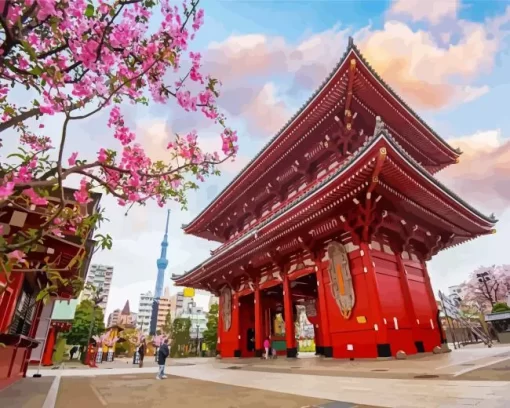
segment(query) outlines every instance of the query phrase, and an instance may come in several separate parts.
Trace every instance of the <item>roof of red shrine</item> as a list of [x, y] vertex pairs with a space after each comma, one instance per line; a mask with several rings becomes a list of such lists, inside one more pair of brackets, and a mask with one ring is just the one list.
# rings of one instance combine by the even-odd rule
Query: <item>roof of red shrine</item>
[[[386, 155], [379, 174], [376, 192], [386, 197], [397, 197], [398, 205], [403, 212], [420, 214], [433, 228], [453, 234], [443, 249], [460, 244], [475, 237], [493, 232], [492, 228], [496, 222], [495, 218], [485, 216], [450, 191], [405, 151], [385, 129], [369, 138], [366, 143], [344, 161], [333, 171], [315, 182], [291, 203], [271, 214], [260, 222], [254, 230], [249, 230], [232, 241], [221, 247], [207, 260], [182, 276], [172, 276], [177, 285], [204, 287], [209, 279], [213, 281], [222, 274], [231, 274], [234, 266], [256, 254], [274, 248], [282, 238], [290, 236], [308, 225], [315, 228], [319, 221], [326, 219], [330, 222], [337, 222], [337, 219], [358, 194], [366, 189], [373, 174], [381, 149], [385, 149]], [[287, 250], [292, 248], [285, 244]]]
[[[316, 128], [335, 111], [341, 111], [344, 100], [349, 99], [360, 117], [371, 121], [375, 120], [375, 112], [382, 117], [388, 129], [394, 137], [410, 155], [432, 173], [456, 162], [461, 152], [451, 147], [424, 122], [378, 75], [364, 58], [350, 38], [348, 47], [341, 60], [324, 82], [302, 107], [272, 139], [262, 150], [238, 175], [190, 224], [183, 226], [185, 232], [224, 243], [225, 239], [211, 232], [211, 224], [228, 214], [228, 209], [232, 210], [237, 200], [245, 195], [248, 189], [265, 188], [257, 183], [266, 175], [275, 170], [277, 165], [286, 159], [290, 161], [288, 153], [307, 140], [317, 139]], [[346, 85], [349, 80], [349, 65], [354, 59], [357, 64], [351, 93]]]

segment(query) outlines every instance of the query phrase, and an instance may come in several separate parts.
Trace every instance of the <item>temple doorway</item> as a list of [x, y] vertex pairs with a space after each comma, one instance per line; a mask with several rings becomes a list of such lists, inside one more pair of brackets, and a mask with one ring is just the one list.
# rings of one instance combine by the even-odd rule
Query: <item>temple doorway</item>
[[290, 285], [292, 293], [295, 314], [294, 318], [295, 322], [296, 338], [296, 343], [298, 351], [300, 357], [308, 357], [322, 354], [320, 351], [320, 339], [318, 333], [317, 293], [317, 281], [315, 273], [310, 273], [292, 281]]
[[239, 298], [239, 311], [240, 337], [240, 356], [245, 357], [255, 357], [255, 319], [254, 298], [254, 294], [252, 293]]

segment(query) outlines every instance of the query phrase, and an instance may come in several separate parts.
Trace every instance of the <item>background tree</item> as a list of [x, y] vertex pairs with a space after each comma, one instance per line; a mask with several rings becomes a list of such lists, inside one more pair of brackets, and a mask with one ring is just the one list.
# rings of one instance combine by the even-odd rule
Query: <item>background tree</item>
[[510, 311], [510, 308], [506, 302], [499, 302], [495, 304], [492, 309], [492, 313], [506, 312]]
[[501, 301], [506, 301], [508, 292], [510, 291], [510, 267], [507, 265], [498, 266], [494, 265], [489, 267], [481, 267], [475, 270], [470, 276], [467, 282], [461, 285], [461, 297], [463, 306], [476, 308], [479, 312], [484, 313], [489, 312], [495, 304]]
[[208, 349], [213, 352], [216, 351], [217, 345], [217, 338], [218, 322], [219, 308], [218, 304], [213, 304], [210, 308], [208, 315], [207, 327], [203, 334], [204, 341]]
[[191, 320], [188, 318], [177, 318], [173, 320], [172, 329], [172, 335], [173, 335], [171, 347], [171, 356], [174, 357], [181, 356], [183, 347], [189, 345], [190, 341], [190, 336]]
[[[8, 283], [12, 271], [27, 273], [36, 271], [25, 259], [47, 237], [72, 235], [80, 238], [83, 247], [91, 229], [104, 219], [102, 213], [85, 216], [79, 207], [89, 202], [92, 191], [101, 191], [116, 198], [120, 206], [144, 205], [151, 200], [163, 207], [170, 199], [186, 207], [186, 193], [209, 175], [218, 174], [217, 165], [236, 154], [237, 133], [225, 126], [225, 118], [216, 108], [219, 81], [202, 74], [201, 53], [189, 51], [192, 40], [204, 21], [204, 11], [198, 8], [199, 0], [185, 0], [174, 5], [168, 0], [3, 0], [0, 18], [0, 108], [2, 112], [0, 132], [19, 141], [17, 150], [4, 157], [0, 165], [0, 209], [9, 206], [31, 213], [34, 205], [41, 219], [37, 227], [25, 227], [0, 237], [0, 272], [6, 275]], [[166, 104], [172, 100], [186, 112], [199, 111], [218, 125], [222, 142], [218, 149], [221, 153], [203, 151], [195, 130], [185, 135], [175, 135], [166, 148], [166, 160], [153, 161], [147, 155], [124, 119], [123, 107], [138, 103], [147, 106], [156, 103]], [[68, 153], [73, 126], [104, 111], [108, 119], [107, 128], [95, 130], [104, 140], [104, 145], [90, 158], [77, 151]], [[59, 254], [55, 254], [36, 268], [47, 272], [49, 278], [58, 281], [59, 268], [54, 264]], [[72, 203], [64, 197], [64, 186], [69, 180], [80, 181]], [[62, 129], [49, 135], [42, 122], [47, 116], [53, 116]], [[100, 248], [111, 248], [110, 236], [98, 234], [94, 238]], [[84, 250], [62, 269], [70, 268], [83, 259]], [[49, 195], [55, 195], [59, 200], [48, 200]]]
[[172, 331], [172, 327], [171, 312], [169, 311], [166, 316], [165, 319], [164, 325], [162, 327], [162, 331], [167, 337], [171, 338]]
[[[92, 320], [93, 308], [93, 302], [89, 300], [84, 300], [77, 306], [71, 330], [67, 333], [64, 334], [67, 344], [72, 345], [78, 345], [82, 347], [86, 347], [89, 339], [88, 336]], [[92, 327], [92, 336], [101, 335], [105, 330], [103, 310], [97, 305], [94, 312], [94, 323]]]

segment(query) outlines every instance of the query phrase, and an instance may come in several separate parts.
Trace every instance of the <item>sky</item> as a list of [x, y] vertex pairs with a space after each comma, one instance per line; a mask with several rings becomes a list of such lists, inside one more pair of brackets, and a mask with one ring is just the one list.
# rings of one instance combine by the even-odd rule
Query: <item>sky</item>
[[[181, 274], [203, 261], [218, 244], [183, 234], [181, 225], [190, 222], [234, 177], [311, 95], [341, 57], [351, 35], [370, 64], [432, 128], [452, 145], [463, 149], [460, 162], [440, 172], [437, 177], [466, 200], [487, 214], [493, 213], [498, 217], [497, 234], [481, 238], [437, 254], [427, 266], [436, 292], [460, 283], [477, 267], [510, 263], [508, 244], [510, 240], [510, 116], [507, 111], [510, 92], [510, 1], [412, 0], [379, 1], [317, 0], [272, 1], [256, 0], [204, 0], [205, 23], [191, 48], [203, 54], [203, 71], [221, 80], [223, 84], [219, 105], [240, 136], [240, 150], [236, 161], [222, 164], [222, 176], [210, 178], [200, 185], [200, 190], [189, 195], [189, 205], [186, 211], [171, 204], [168, 256], [169, 262], [165, 282], [175, 292], [170, 277], [172, 273]], [[102, 201], [110, 221], [101, 227], [102, 232], [109, 232], [114, 238], [113, 250], [94, 255], [93, 262], [114, 265], [114, 274], [107, 312], [121, 308], [128, 298], [133, 310], [137, 310], [139, 294], [154, 289], [160, 245], [164, 232], [166, 210], [153, 205], [132, 209], [127, 216], [113, 199], [106, 197]], [[204, 145], [220, 151], [219, 128], [209, 125], [201, 116], [183, 112], [174, 102], [148, 108], [132, 106], [127, 108], [130, 125], [136, 128], [137, 137], [152, 158], [160, 158], [171, 135], [196, 128]], [[74, 126], [66, 152], [80, 151], [80, 156], [92, 155], [101, 147], [115, 143], [106, 131], [106, 113]], [[207, 306], [208, 295], [197, 296], [200, 305]], [[47, 126], [51, 127], [58, 118], [47, 118]]]

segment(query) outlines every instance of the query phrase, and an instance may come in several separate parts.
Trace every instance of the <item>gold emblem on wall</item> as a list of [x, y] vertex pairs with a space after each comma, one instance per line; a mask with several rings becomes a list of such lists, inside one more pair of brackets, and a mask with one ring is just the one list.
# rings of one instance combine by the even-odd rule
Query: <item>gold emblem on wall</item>
[[345, 246], [337, 242], [331, 242], [327, 249], [329, 261], [329, 275], [331, 283], [331, 288], [332, 294], [340, 310], [342, 315], [345, 319], [349, 319], [355, 304], [355, 295], [349, 263], [348, 256]]
[[222, 309], [223, 331], [229, 331], [231, 327], [232, 317], [232, 293], [231, 289], [226, 285], [221, 291], [221, 305]]

